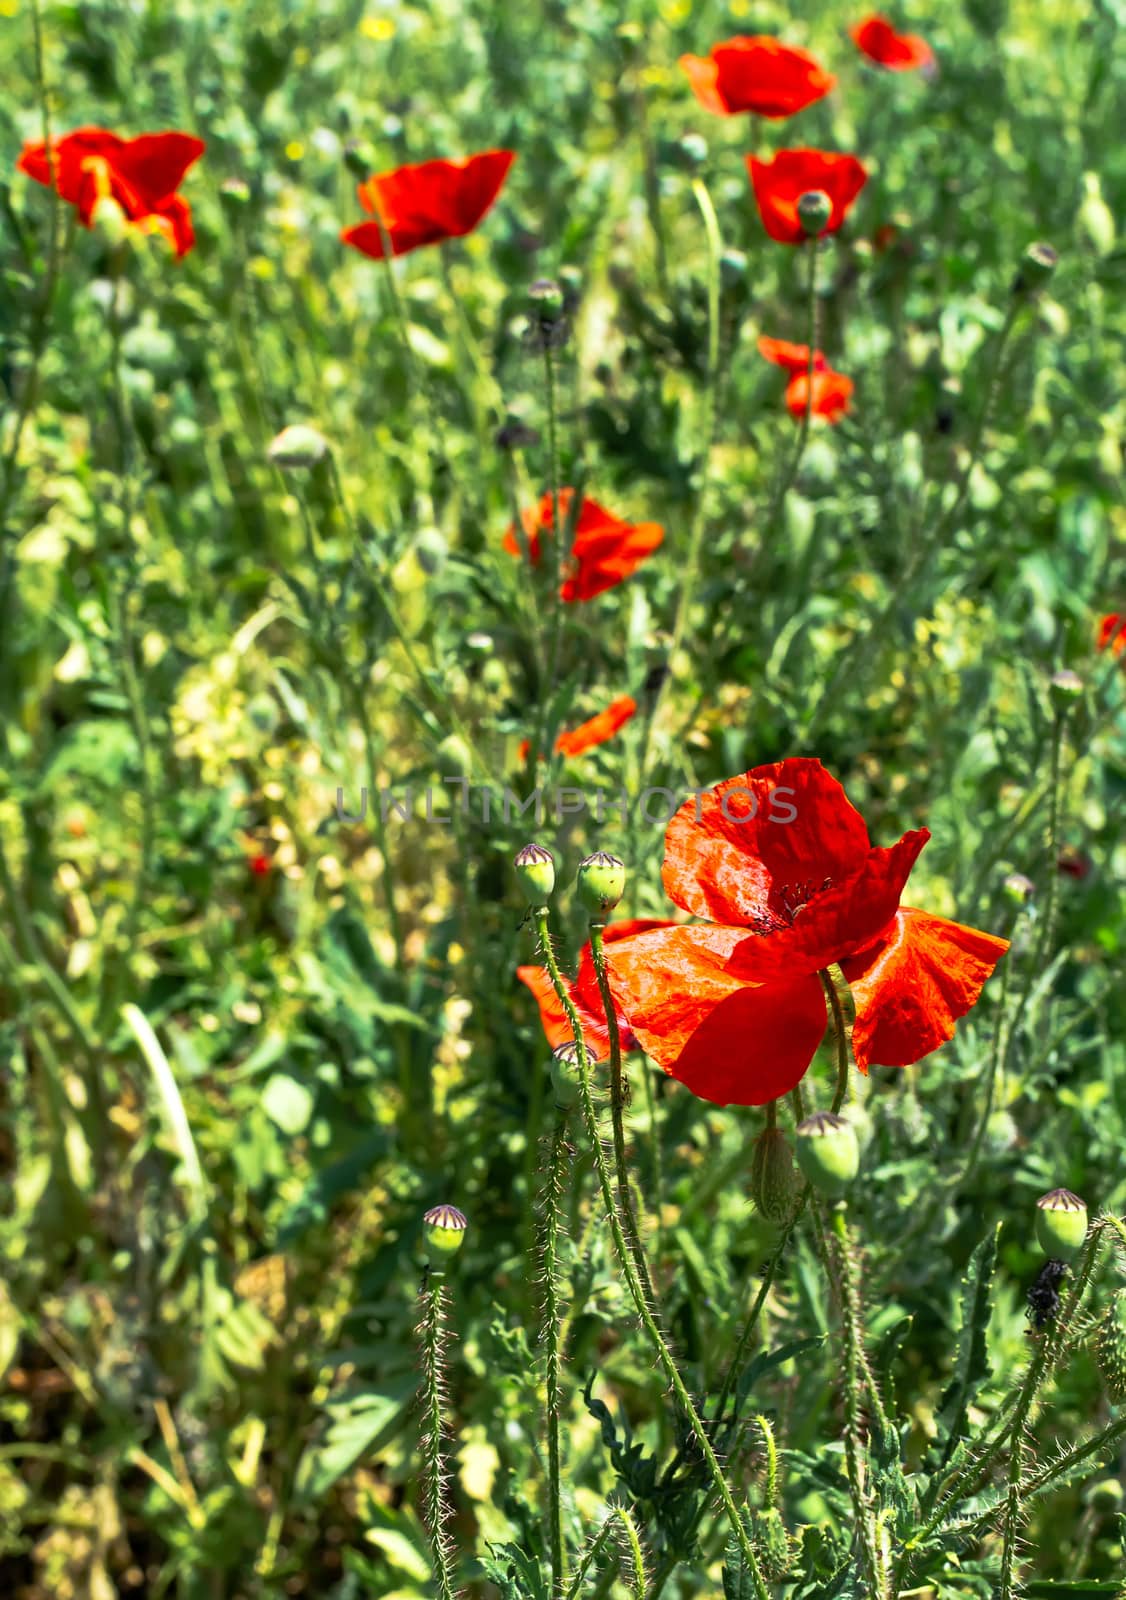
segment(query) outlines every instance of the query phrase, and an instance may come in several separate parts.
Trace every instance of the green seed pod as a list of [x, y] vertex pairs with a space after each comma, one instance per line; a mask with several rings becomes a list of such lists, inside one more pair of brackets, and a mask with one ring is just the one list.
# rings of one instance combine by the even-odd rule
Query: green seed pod
[[625, 864], [617, 857], [607, 852], [599, 851], [586, 858], [579, 866], [577, 881], [579, 895], [593, 912], [604, 914], [618, 905], [624, 893], [626, 882]]
[[832, 203], [828, 194], [821, 190], [812, 190], [804, 193], [798, 198], [797, 211], [799, 220], [807, 236], [814, 237], [823, 233], [832, 217]]
[[579, 1048], [573, 1039], [556, 1047], [552, 1053], [550, 1076], [557, 1104], [564, 1109], [569, 1109], [577, 1103], [580, 1097], [578, 1077], [579, 1071]]
[[1057, 266], [1059, 258], [1054, 248], [1043, 242], [1035, 242], [1027, 248], [1011, 288], [1014, 294], [1030, 294], [1044, 287]]
[[1096, 1331], [1094, 1339], [1095, 1358], [1110, 1400], [1120, 1405], [1126, 1402], [1126, 1289], [1119, 1289], [1113, 1296], [1108, 1309]]
[[790, 1569], [793, 1551], [780, 1511], [773, 1507], [757, 1509], [752, 1512], [751, 1541], [763, 1569], [764, 1575], [770, 1583], [781, 1583]]
[[1052, 676], [1049, 686], [1049, 695], [1054, 709], [1059, 713], [1067, 713], [1083, 695], [1084, 685], [1082, 678], [1071, 669], [1062, 669]]
[[468, 777], [472, 769], [472, 756], [464, 739], [459, 734], [451, 734], [442, 740], [438, 747], [437, 754], [439, 771], [456, 777]]
[[1041, 1247], [1049, 1259], [1071, 1261], [1078, 1253], [1087, 1234], [1088, 1214], [1084, 1201], [1067, 1189], [1058, 1188], [1040, 1197], [1037, 1202], [1036, 1233]]
[[466, 1216], [453, 1205], [443, 1204], [432, 1208], [424, 1214], [424, 1242], [428, 1260], [432, 1268], [441, 1269], [450, 1257], [461, 1248], [468, 1223]]
[[555, 885], [555, 866], [553, 857], [550, 852], [535, 842], [525, 845], [516, 856], [514, 862], [517, 877], [530, 905], [537, 906], [544, 904], [552, 895]]
[[1019, 905], [1027, 904], [1032, 898], [1035, 892], [1035, 886], [1030, 878], [1020, 872], [1010, 874], [1005, 878], [1003, 887], [1007, 898]]
[[859, 1147], [854, 1128], [845, 1118], [830, 1112], [817, 1112], [800, 1123], [796, 1129], [798, 1162], [808, 1182], [820, 1194], [834, 1198], [841, 1196], [856, 1177], [859, 1167]]
[[267, 456], [271, 462], [283, 468], [304, 469], [312, 468], [325, 458], [329, 450], [328, 440], [316, 429], [303, 423], [285, 427], [271, 442], [267, 448]]
[[528, 291], [529, 297], [533, 303], [533, 314], [543, 324], [554, 323], [564, 312], [564, 296], [559, 284], [553, 280], [542, 278], [534, 281]]
[[219, 188], [221, 203], [230, 210], [236, 210], [247, 204], [251, 197], [251, 191], [248, 184], [241, 178], [232, 177], [223, 180]]
[[750, 1194], [757, 1208], [766, 1220], [778, 1223], [784, 1222], [790, 1214], [797, 1189], [797, 1176], [789, 1143], [784, 1133], [776, 1127], [767, 1127], [758, 1136], [752, 1150], [750, 1177]]
[[1103, 197], [1098, 173], [1088, 171], [1084, 176], [1084, 197], [1076, 217], [1077, 229], [1082, 240], [1091, 247], [1096, 254], [1103, 257], [1111, 254], [1115, 247], [1116, 227], [1113, 213]]

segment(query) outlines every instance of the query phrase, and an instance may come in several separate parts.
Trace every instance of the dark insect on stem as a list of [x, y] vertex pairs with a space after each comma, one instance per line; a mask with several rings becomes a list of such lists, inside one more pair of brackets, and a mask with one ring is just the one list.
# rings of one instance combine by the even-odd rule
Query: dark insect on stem
[[1068, 1269], [1064, 1261], [1049, 1258], [1027, 1293], [1026, 1315], [1038, 1329], [1052, 1321], [1058, 1312], [1061, 1300], [1059, 1286]]

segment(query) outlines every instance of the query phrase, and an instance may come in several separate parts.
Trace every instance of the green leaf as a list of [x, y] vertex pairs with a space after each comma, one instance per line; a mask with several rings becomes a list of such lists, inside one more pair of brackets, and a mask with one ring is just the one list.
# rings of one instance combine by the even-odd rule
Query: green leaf
[[953, 1376], [940, 1404], [937, 1422], [945, 1434], [945, 1442], [939, 1463], [940, 1467], [946, 1464], [958, 1440], [966, 1429], [966, 1413], [972, 1399], [990, 1375], [986, 1337], [991, 1312], [990, 1293], [995, 1267], [1000, 1226], [999, 1222], [974, 1251], [962, 1281], [962, 1322], [955, 1359]]
[[315, 1097], [305, 1084], [289, 1074], [282, 1072], [273, 1074], [266, 1083], [262, 1092], [261, 1103], [263, 1109], [282, 1131], [291, 1137], [295, 1137], [303, 1132], [311, 1119]]
[[331, 1420], [323, 1440], [307, 1447], [298, 1465], [295, 1481], [295, 1494], [305, 1502], [318, 1500], [366, 1453], [375, 1449], [396, 1431], [408, 1409], [419, 1380], [412, 1376], [386, 1382], [382, 1386], [368, 1385], [326, 1408]]

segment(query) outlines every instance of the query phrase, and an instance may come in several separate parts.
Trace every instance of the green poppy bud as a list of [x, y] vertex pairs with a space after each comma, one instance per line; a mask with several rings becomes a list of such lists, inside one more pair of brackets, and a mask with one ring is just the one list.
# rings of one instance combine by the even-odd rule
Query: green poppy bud
[[808, 1182], [820, 1194], [834, 1198], [841, 1196], [856, 1177], [859, 1167], [859, 1147], [854, 1128], [845, 1118], [830, 1112], [817, 1112], [800, 1123], [796, 1129], [798, 1162]]
[[445, 1264], [461, 1247], [468, 1224], [466, 1216], [457, 1208], [447, 1203], [432, 1208], [424, 1214], [424, 1242], [429, 1263], [432, 1268], [441, 1269]]
[[1126, 1289], [1119, 1289], [1112, 1298], [1108, 1310], [1097, 1328], [1094, 1341], [1095, 1359], [1110, 1399], [1120, 1405], [1126, 1402]]
[[1044, 287], [1058, 264], [1058, 254], [1052, 246], [1043, 242], [1036, 242], [1027, 247], [1011, 288], [1014, 294], [1025, 294], [1032, 293]]
[[329, 450], [328, 440], [316, 429], [303, 423], [285, 427], [271, 442], [267, 448], [267, 456], [272, 463], [283, 468], [302, 469], [312, 468], [325, 458]]
[[764, 1575], [770, 1583], [781, 1583], [789, 1572], [793, 1551], [781, 1514], [774, 1506], [754, 1510], [751, 1515], [751, 1541], [762, 1567]]
[[799, 197], [797, 204], [798, 218], [807, 236], [815, 237], [824, 232], [832, 217], [832, 203], [828, 194], [821, 190], [812, 190], [804, 193]]
[[778, 1223], [784, 1222], [790, 1214], [797, 1187], [797, 1176], [789, 1143], [784, 1133], [776, 1127], [767, 1127], [758, 1136], [752, 1150], [750, 1177], [750, 1194], [757, 1208], [766, 1220]]
[[1049, 686], [1049, 695], [1054, 709], [1059, 713], [1066, 713], [1083, 696], [1084, 686], [1082, 678], [1071, 669], [1062, 669], [1052, 676]]
[[736, 249], [725, 249], [720, 256], [720, 272], [723, 286], [728, 289], [735, 289], [745, 282], [748, 264], [746, 253]]
[[530, 905], [537, 906], [544, 904], [550, 897], [555, 887], [555, 868], [554, 859], [549, 850], [533, 842], [524, 846], [515, 857], [514, 865], [518, 879]]
[[577, 885], [580, 896], [593, 912], [604, 914], [618, 905], [624, 893], [626, 882], [625, 864], [617, 857], [607, 852], [599, 851], [586, 858], [580, 865], [578, 872]]
[[232, 177], [223, 180], [219, 186], [220, 200], [227, 208], [233, 210], [240, 208], [251, 200], [251, 191], [249, 186], [243, 179]]
[[1078, 1254], [1087, 1234], [1088, 1214], [1084, 1201], [1067, 1189], [1058, 1188], [1042, 1196], [1037, 1200], [1036, 1233], [1041, 1247], [1050, 1259], [1070, 1261]]
[[578, 1046], [574, 1040], [569, 1040], [556, 1047], [552, 1053], [550, 1076], [557, 1104], [566, 1110], [576, 1104], [580, 1097], [578, 1077], [580, 1071]]
[[438, 747], [437, 753], [439, 770], [457, 777], [467, 777], [472, 769], [472, 756], [464, 739], [459, 734], [451, 734], [442, 740]]

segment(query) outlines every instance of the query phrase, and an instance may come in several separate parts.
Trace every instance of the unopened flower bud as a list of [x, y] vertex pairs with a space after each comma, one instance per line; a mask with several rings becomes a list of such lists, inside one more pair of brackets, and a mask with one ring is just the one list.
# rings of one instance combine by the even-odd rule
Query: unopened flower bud
[[794, 1547], [786, 1530], [780, 1511], [775, 1506], [755, 1509], [751, 1515], [751, 1540], [767, 1581], [773, 1584], [781, 1583], [787, 1575], [793, 1559]]
[[555, 867], [553, 857], [549, 851], [537, 843], [533, 842], [524, 846], [515, 857], [514, 864], [517, 877], [530, 905], [537, 906], [544, 904], [550, 897], [555, 887]]
[[1035, 886], [1031, 879], [1022, 873], [1015, 872], [1010, 874], [1005, 878], [1003, 887], [1007, 898], [1019, 905], [1027, 904], [1033, 897], [1035, 892]]
[[580, 1060], [578, 1046], [574, 1040], [569, 1040], [556, 1047], [552, 1053], [550, 1076], [557, 1104], [564, 1109], [571, 1108], [580, 1098], [579, 1082]]
[[1124, 1489], [1118, 1479], [1111, 1477], [1097, 1480], [1089, 1485], [1084, 1492], [1084, 1500], [1095, 1512], [1105, 1514], [1113, 1513], [1121, 1507], [1124, 1496]]
[[587, 858], [579, 865], [577, 885], [580, 896], [592, 911], [604, 914], [618, 905], [625, 891], [626, 873], [624, 864], [618, 857], [600, 850]]
[[1059, 714], [1069, 711], [1076, 701], [1082, 697], [1084, 690], [1084, 683], [1079, 674], [1070, 669], [1062, 669], [1052, 676], [1049, 686], [1049, 695], [1054, 708]]
[[467, 744], [461, 736], [455, 733], [449, 735], [440, 742], [437, 752], [439, 769], [444, 773], [457, 777], [467, 777], [472, 770], [472, 756]]
[[450, 1257], [460, 1250], [468, 1224], [466, 1216], [453, 1205], [443, 1204], [432, 1208], [424, 1214], [424, 1243], [430, 1267], [441, 1269]]
[[1040, 1197], [1037, 1202], [1036, 1231], [1038, 1241], [1046, 1256], [1053, 1260], [1070, 1261], [1078, 1254], [1087, 1234], [1088, 1214], [1084, 1201], [1068, 1189], [1058, 1188]]
[[797, 1175], [789, 1143], [784, 1133], [776, 1127], [767, 1127], [760, 1133], [753, 1146], [750, 1173], [750, 1194], [757, 1208], [766, 1220], [777, 1223], [784, 1222], [790, 1214], [797, 1187]]
[[1084, 197], [1076, 217], [1077, 229], [1082, 240], [1091, 246], [1095, 253], [1101, 257], [1109, 255], [1114, 249], [1116, 238], [1116, 226], [1113, 213], [1103, 197], [1098, 173], [1088, 171], [1083, 177]]
[[1119, 1289], [1113, 1296], [1106, 1312], [1096, 1331], [1094, 1345], [1096, 1362], [1111, 1400], [1120, 1405], [1126, 1402], [1126, 1289]]
[[831, 1112], [817, 1112], [800, 1123], [796, 1129], [798, 1162], [808, 1182], [820, 1194], [834, 1198], [841, 1196], [857, 1175], [859, 1167], [859, 1147], [854, 1128], [845, 1118]]
[[1058, 254], [1052, 246], [1043, 242], [1036, 242], [1027, 247], [1011, 288], [1014, 294], [1032, 293], [1044, 287], [1058, 264]]
[[423, 528], [416, 535], [413, 546], [415, 558], [423, 572], [431, 576], [437, 575], [444, 567], [449, 551], [447, 540], [438, 528]]
[[832, 217], [832, 203], [828, 194], [821, 190], [813, 190], [803, 193], [799, 198], [797, 204], [798, 218], [807, 236], [815, 237], [824, 232]]
[[325, 458], [329, 450], [328, 440], [316, 429], [303, 423], [285, 427], [271, 442], [267, 448], [267, 455], [270, 461], [283, 468], [302, 469], [312, 468]]

